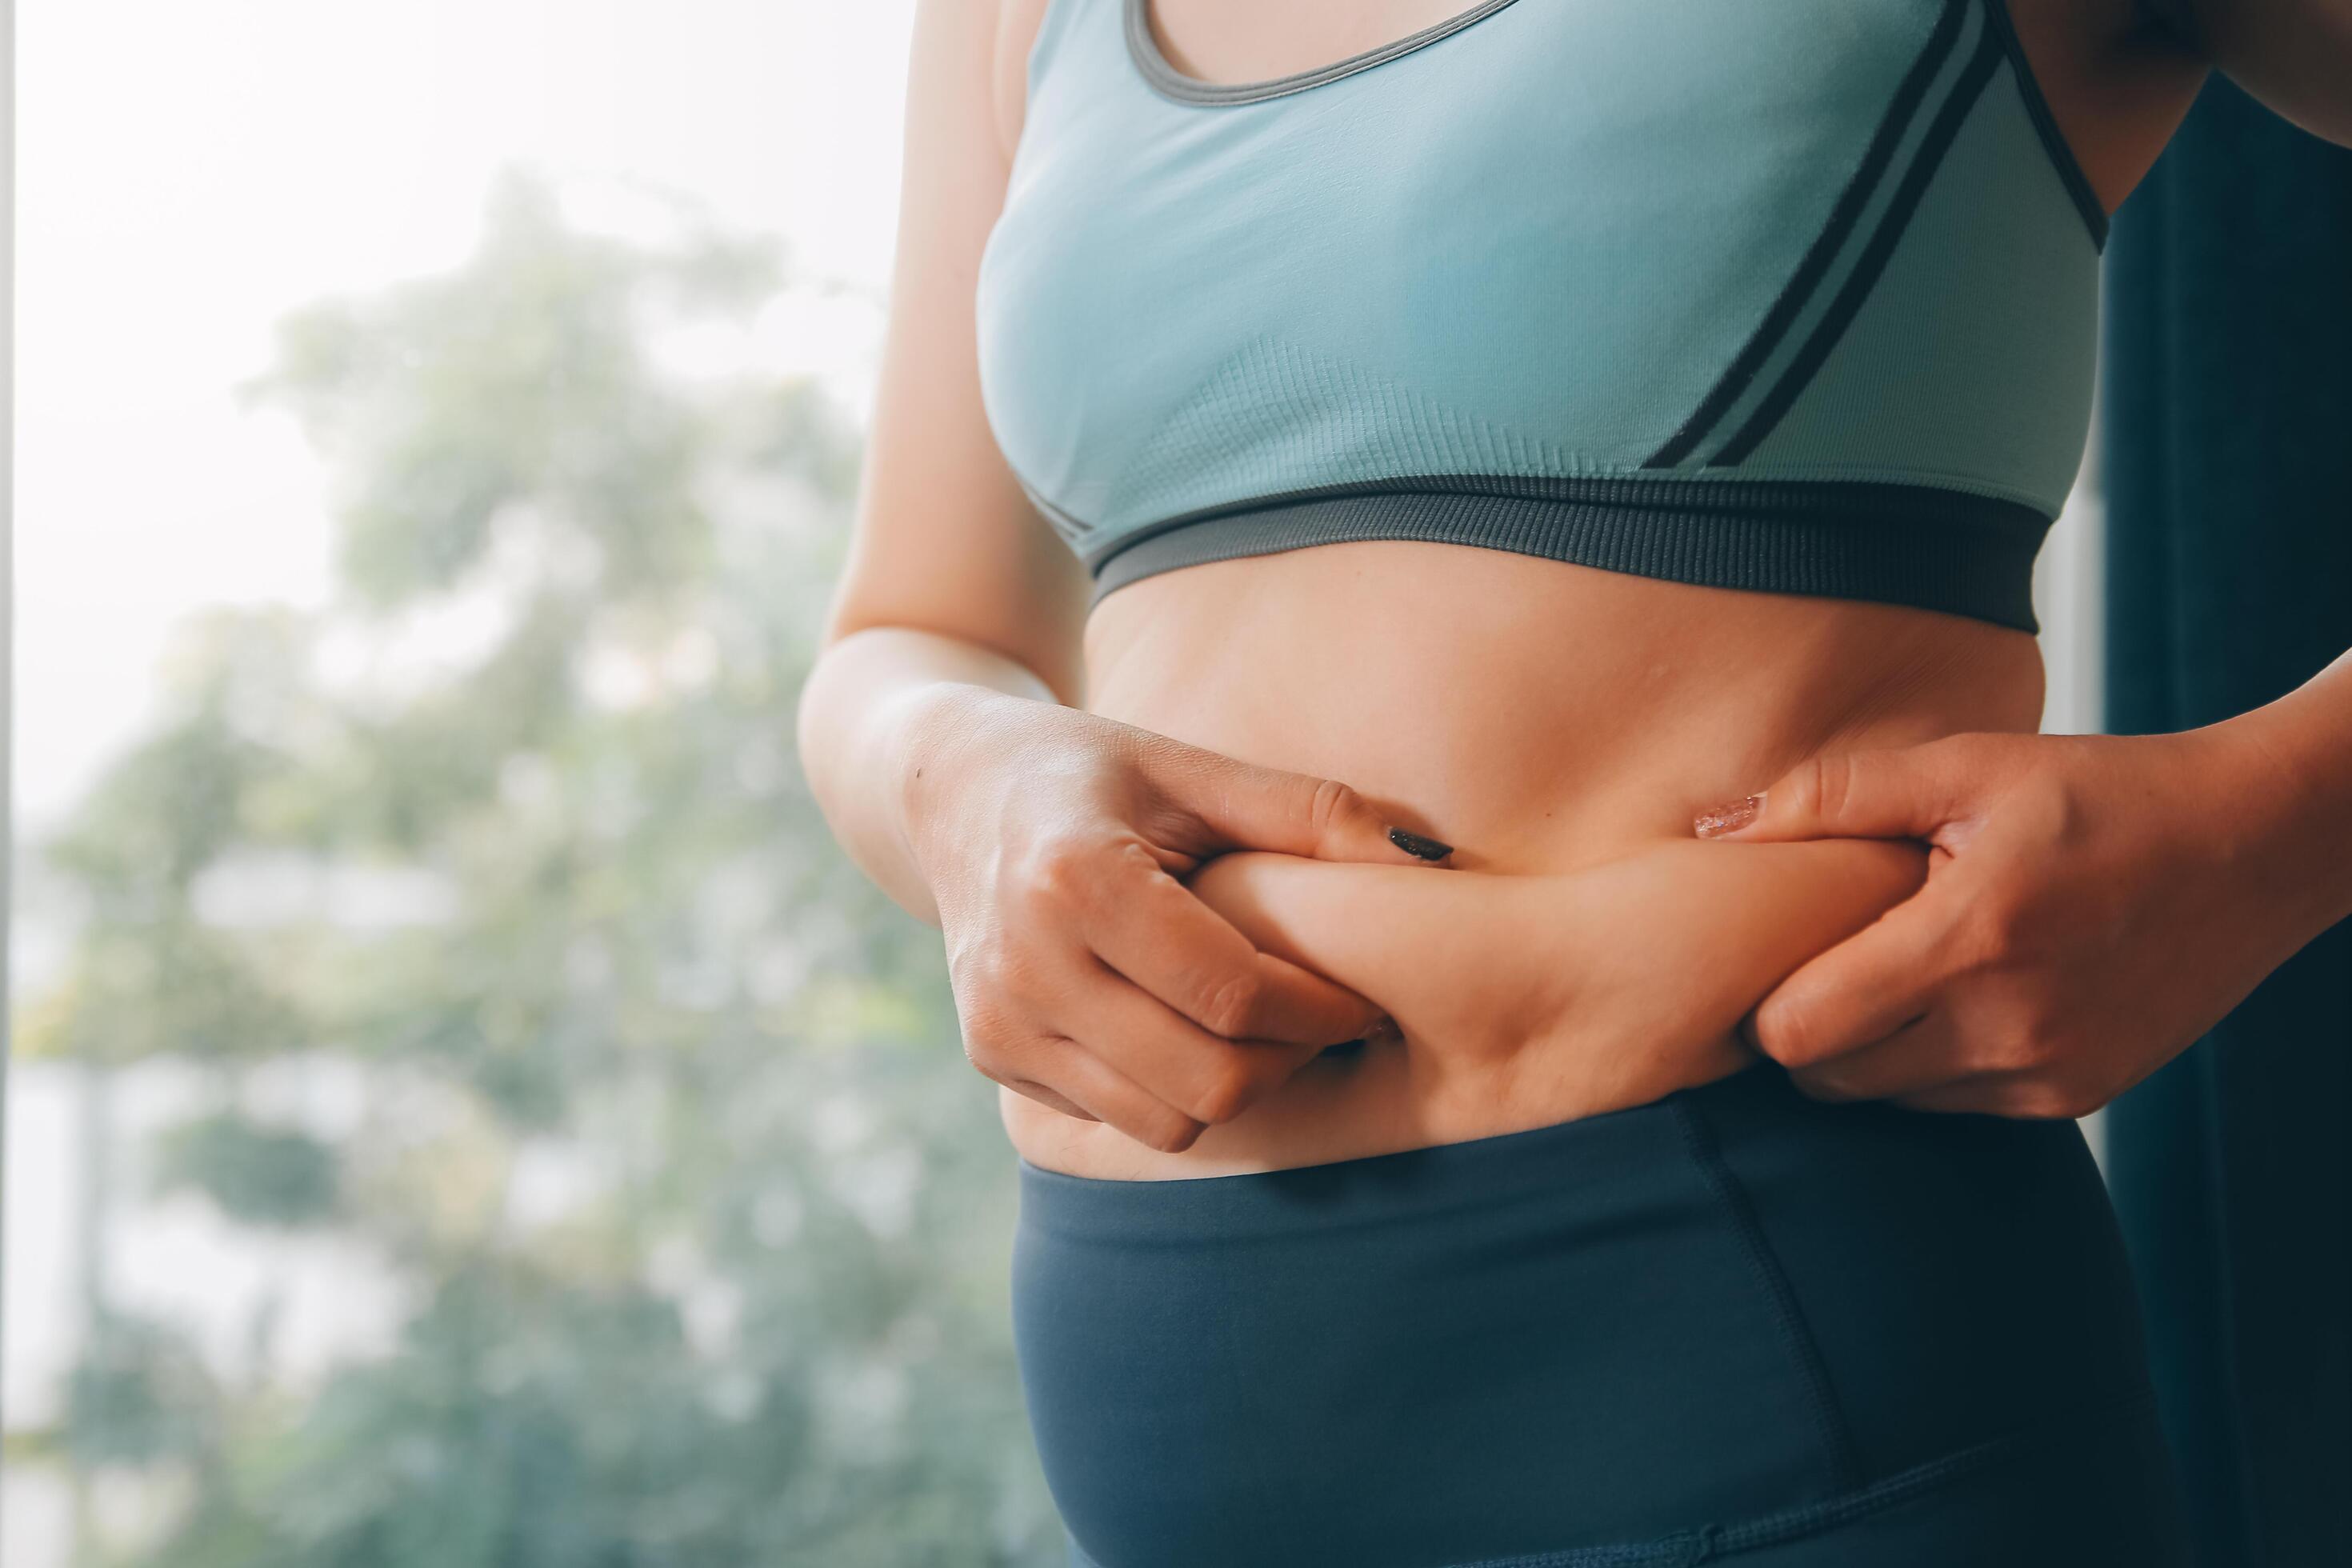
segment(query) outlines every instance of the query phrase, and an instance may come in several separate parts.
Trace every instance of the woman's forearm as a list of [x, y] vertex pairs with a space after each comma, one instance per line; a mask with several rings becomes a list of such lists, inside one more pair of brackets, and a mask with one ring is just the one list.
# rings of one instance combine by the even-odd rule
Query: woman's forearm
[[2245, 785], [2249, 797], [2271, 802], [2267, 815], [2275, 850], [2273, 886], [2295, 895], [2306, 938], [2352, 916], [2352, 652], [2346, 653], [2295, 691], [2214, 728], [2214, 732], [2244, 741], [2249, 767]]
[[916, 744], [934, 742], [950, 724], [949, 708], [977, 689], [1056, 704], [1060, 700], [1045, 681], [1017, 661], [974, 643], [908, 626], [870, 626], [840, 637], [824, 648], [802, 689], [796, 724], [801, 763], [826, 821], [850, 858], [898, 904], [929, 924], [940, 923], [932, 891], [913, 856], [908, 831], [908, 784], [913, 782]]

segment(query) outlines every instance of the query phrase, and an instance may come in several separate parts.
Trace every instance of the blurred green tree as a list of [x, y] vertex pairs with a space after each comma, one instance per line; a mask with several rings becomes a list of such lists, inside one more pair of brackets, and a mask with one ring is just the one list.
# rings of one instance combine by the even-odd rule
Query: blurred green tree
[[[175, 646], [162, 718], [38, 852], [80, 908], [63, 979], [24, 1010], [23, 1047], [110, 1071], [161, 1057], [194, 1070], [190, 1112], [131, 1162], [158, 1190], [196, 1192], [243, 1227], [343, 1237], [378, 1262], [404, 1304], [391, 1352], [346, 1355], [320, 1379], [276, 1376], [266, 1308], [250, 1326], [261, 1374], [230, 1379], [195, 1353], [186, 1327], [125, 1309], [91, 1270], [89, 1344], [51, 1445], [87, 1475], [115, 1466], [173, 1476], [187, 1500], [163, 1538], [91, 1559], [195, 1568], [704, 1568], [1051, 1563], [1059, 1540], [1022, 1419], [1003, 1302], [1013, 1173], [987, 1087], [964, 1062], [936, 935], [888, 904], [832, 845], [792, 755], [793, 703], [842, 554], [858, 457], [856, 437], [813, 384], [665, 368], [660, 345], [692, 331], [745, 331], [792, 279], [774, 244], [722, 233], [682, 205], [670, 238], [630, 242], [569, 226], [549, 184], [518, 171], [495, 186], [478, 252], [453, 272], [299, 310], [247, 397], [295, 416], [332, 475], [338, 595], [324, 613], [226, 607], [198, 616]], [[319, 1127], [256, 1086], [302, 1063], [332, 1062], [365, 1087], [349, 1125]]]

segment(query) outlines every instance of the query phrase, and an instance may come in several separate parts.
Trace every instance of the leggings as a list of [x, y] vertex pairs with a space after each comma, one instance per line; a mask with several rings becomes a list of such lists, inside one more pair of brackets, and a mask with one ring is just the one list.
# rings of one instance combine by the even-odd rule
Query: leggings
[[1528, 1131], [1284, 1171], [1158, 1183], [1082, 1179], [1022, 1163], [1012, 1289], [1016, 1343], [1031, 1425], [1076, 1568], [1557, 1568], [1737, 1563], [1743, 1568], [2186, 1567], [2170, 1458], [2156, 1424], [2137, 1304], [2101, 1179], [2076, 1125], [1811, 1101], [1769, 1062], [1652, 1104]]

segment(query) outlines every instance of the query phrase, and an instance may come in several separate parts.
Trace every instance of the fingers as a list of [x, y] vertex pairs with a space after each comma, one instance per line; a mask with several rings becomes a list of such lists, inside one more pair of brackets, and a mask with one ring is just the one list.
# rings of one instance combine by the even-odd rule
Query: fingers
[[[1062, 1038], [1037, 1042], [1031, 1052], [1036, 1064], [1030, 1069], [1042, 1075], [1023, 1081], [1039, 1087], [1044, 1077], [1054, 1080], [1053, 1097], [1074, 1104], [1087, 1119], [1100, 1121], [1154, 1149], [1169, 1153], [1182, 1152], [1199, 1139], [1206, 1124], [1144, 1088], [1098, 1055], [1071, 1039]], [[1011, 1085], [1024, 1093], [1032, 1092], [1015, 1082]]]
[[1699, 813], [1693, 828], [1702, 837], [1759, 841], [1838, 837], [1927, 838], [1958, 815], [1962, 784], [1960, 750], [1938, 742], [1907, 748], [1819, 754], [1798, 764], [1759, 795]]
[[1100, 1121], [1157, 1150], [1176, 1153], [1191, 1147], [1209, 1126], [1232, 1121], [1313, 1058], [1321, 1047], [1229, 1041], [1209, 1034], [1098, 964], [1093, 979], [1067, 987], [1066, 1003], [1051, 1026], [1068, 1032], [1031, 1037], [1017, 1048], [996, 1047], [988, 1053], [997, 1081], [1066, 1114]]
[[1108, 842], [1071, 838], [1021, 860], [994, 919], [959, 929], [949, 943], [949, 966], [969, 1057], [983, 1075], [1053, 1109], [1101, 1121], [1151, 1147], [1172, 1153], [1189, 1148], [1206, 1126], [1235, 1117], [1329, 1046], [1369, 1035], [1381, 1009], [1341, 985], [1260, 950], [1162, 868], [1153, 848], [1139, 838]]
[[1817, 1066], [1893, 1037], [1929, 1013], [1935, 992], [1944, 977], [1948, 936], [1954, 923], [1948, 909], [1962, 896], [1931, 879], [1924, 890], [1893, 908], [1862, 931], [1802, 964], [1760, 1003], [1748, 1019], [1748, 1031], [1758, 1049], [1794, 1071]]
[[[1810, 963], [1756, 1010], [1748, 1024], [1752, 1044], [1790, 1068], [1790, 1080], [1805, 1094], [1825, 1101], [1886, 1100], [1915, 1110], [2042, 1120], [2080, 1118], [2113, 1096], [2064, 1069], [2067, 1055], [2038, 1045], [2032, 1015], [2009, 995], [1954, 988], [1973, 967], [1967, 926], [1942, 919], [1923, 894], [1866, 931]], [[1936, 901], [1957, 908], [1967, 900], [1949, 897]]]
[[1219, 1124], [1234, 1119], [1312, 1059], [1323, 1047], [1249, 1040], [1237, 1042], [1213, 1035], [1105, 967], [1095, 983], [1082, 987], [1073, 998], [1073, 1012], [1085, 1019], [1083, 1046], [1147, 1091], [1201, 1124]]
[[1082, 917], [1085, 939], [1102, 963], [1212, 1036], [1323, 1047], [1363, 1036], [1381, 1009], [1343, 986], [1260, 949], [1139, 848], [1123, 859], [1124, 870], [1107, 876]]
[[1937, 1089], [1971, 1076], [1976, 1069], [1965, 1059], [1965, 1051], [1948, 1014], [1933, 1011], [1878, 1041], [1790, 1071], [1790, 1079], [1801, 1090], [1815, 1099], [1837, 1101], [1887, 1099]]
[[1238, 848], [1258, 848], [1323, 859], [1410, 865], [1444, 859], [1452, 847], [1402, 828], [1349, 785], [1314, 775], [1257, 766], [1161, 737], [1145, 735], [1138, 741], [1137, 771], [1158, 792], [1160, 810], [1146, 829], [1190, 855], [1205, 856]]

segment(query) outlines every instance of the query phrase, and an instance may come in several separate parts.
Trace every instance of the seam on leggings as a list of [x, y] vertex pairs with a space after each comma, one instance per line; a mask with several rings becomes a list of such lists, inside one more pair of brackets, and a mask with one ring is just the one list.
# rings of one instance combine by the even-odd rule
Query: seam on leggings
[[1761, 1549], [1780, 1546], [1864, 1521], [1981, 1471], [2019, 1462], [2038, 1447], [2071, 1437], [2083, 1427], [2107, 1423], [2139, 1411], [2153, 1420], [2154, 1394], [2145, 1390], [2077, 1412], [2063, 1420], [2019, 1430], [1933, 1459], [1840, 1496], [1729, 1524], [1711, 1524], [1649, 1542], [1604, 1544], [1458, 1563], [1449, 1568], [1687, 1568]]
[[1685, 1098], [1671, 1102], [1695, 1164], [1730, 1221], [1753, 1271], [1764, 1289], [1784, 1347], [1804, 1384], [1812, 1420], [1830, 1465], [1832, 1488], [1842, 1492], [1859, 1485], [1864, 1476], [1848, 1426], [1839, 1406], [1824, 1363], [1783, 1270], [1764, 1233], [1748, 1194], [1726, 1162], [1712, 1131], [1696, 1107]]

